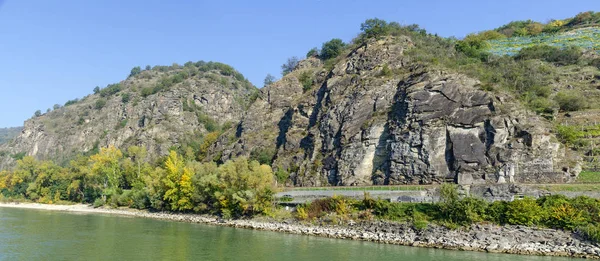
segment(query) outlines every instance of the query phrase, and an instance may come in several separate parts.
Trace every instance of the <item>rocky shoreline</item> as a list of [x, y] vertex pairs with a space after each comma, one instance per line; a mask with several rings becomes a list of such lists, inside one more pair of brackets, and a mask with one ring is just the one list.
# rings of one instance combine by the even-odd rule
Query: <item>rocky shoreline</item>
[[214, 216], [189, 214], [178, 214], [162, 212], [153, 212], [125, 209], [92, 208], [86, 205], [49, 205], [29, 203], [0, 203], [0, 207], [35, 209], [74, 212], [96, 213], [148, 218], [181, 222], [186, 222], [288, 233], [295, 234], [368, 241], [388, 244], [458, 250], [531, 255], [575, 257], [600, 259], [600, 246], [581, 239], [573, 233], [558, 230], [533, 228], [521, 226], [500, 226], [488, 224], [473, 225], [469, 228], [464, 228], [453, 230], [441, 226], [429, 225], [426, 229], [418, 230], [407, 224], [378, 221], [367, 221], [345, 225], [326, 225], [302, 223], [291, 220], [287, 221], [261, 220], [224, 220]]

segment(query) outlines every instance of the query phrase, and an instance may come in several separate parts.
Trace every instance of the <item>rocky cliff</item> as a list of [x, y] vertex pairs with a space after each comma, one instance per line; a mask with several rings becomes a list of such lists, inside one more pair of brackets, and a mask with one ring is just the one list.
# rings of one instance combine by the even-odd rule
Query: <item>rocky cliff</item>
[[101, 147], [112, 145], [125, 149], [131, 145], [144, 146], [149, 150], [150, 159], [167, 154], [169, 149], [191, 139], [200, 139], [204, 134], [239, 121], [252, 95], [257, 90], [251, 84], [229, 66], [216, 63], [199, 62], [195, 64], [188, 63], [184, 66], [159, 66], [152, 69], [143, 71], [117, 84], [111, 85], [103, 89], [97, 89], [95, 94], [67, 103], [68, 105], [27, 121], [21, 134], [8, 144], [0, 146], [0, 151], [13, 156], [0, 158], [0, 167], [9, 167], [14, 164], [14, 155], [23, 154], [33, 156], [39, 159], [50, 159], [62, 164], [80, 153], [95, 153]]
[[[419, 63], [407, 52], [416, 45], [408, 36], [396, 36], [377, 40], [373, 39], [347, 49], [346, 53], [326, 63], [313, 57], [300, 62], [296, 69], [278, 81], [260, 90], [256, 102], [252, 97], [255, 90], [235, 73], [203, 69], [197, 66], [177, 67], [171, 70], [147, 70], [120, 83], [121, 90], [103, 97], [106, 91], [90, 96], [74, 104], [26, 121], [24, 131], [10, 144], [0, 148], [12, 154], [23, 152], [41, 159], [67, 160], [80, 152], [93, 153], [98, 147], [113, 145], [124, 148], [130, 145], [146, 146], [153, 156], [165, 155], [169, 149], [218, 129], [221, 134], [201, 158], [220, 162], [239, 156], [247, 156], [272, 164], [280, 181], [299, 186], [394, 184], [428, 184], [452, 181], [464, 184], [513, 183], [554, 183], [569, 182], [580, 172], [579, 159], [558, 141], [545, 120], [528, 111], [508, 93], [483, 91], [478, 80], [448, 70]], [[15, 161], [5, 156], [1, 164], [8, 166]], [[179, 80], [163, 83], [169, 79], [179, 76]]]
[[[213, 147], [213, 153], [228, 158], [244, 155], [267, 155], [272, 159], [273, 165], [280, 173], [289, 173], [288, 183], [301, 186], [392, 184], [427, 184], [453, 181], [463, 184], [494, 183], [544, 183], [567, 182], [579, 173], [578, 159], [559, 143], [544, 120], [524, 109], [507, 94], [492, 94], [482, 90], [478, 81], [459, 74], [424, 66], [412, 61], [404, 52], [413, 46], [411, 39], [404, 37], [391, 37], [378, 41], [372, 40], [355, 48], [338, 60], [331, 69], [327, 69], [314, 58], [301, 62], [296, 70], [278, 82], [261, 90], [261, 96], [249, 109], [235, 132], [217, 142]], [[305, 85], [307, 76], [313, 82], [309, 89]]]

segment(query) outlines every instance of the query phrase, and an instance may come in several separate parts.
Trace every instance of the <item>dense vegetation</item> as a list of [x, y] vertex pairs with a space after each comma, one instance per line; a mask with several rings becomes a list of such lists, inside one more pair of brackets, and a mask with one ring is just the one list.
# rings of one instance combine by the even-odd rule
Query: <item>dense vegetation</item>
[[452, 185], [443, 185], [440, 189], [441, 199], [440, 203], [393, 203], [386, 200], [373, 199], [367, 193], [362, 201], [341, 197], [335, 197], [317, 200], [300, 206], [296, 212], [296, 217], [301, 220], [318, 220], [326, 222], [341, 223], [347, 220], [379, 219], [412, 223], [416, 229], [425, 229], [430, 222], [453, 228], [484, 222], [502, 225], [508, 224], [513, 225], [537, 226], [574, 231], [593, 241], [600, 242], [600, 200], [584, 197], [579, 197], [571, 199], [561, 195], [546, 196], [536, 199], [526, 197], [509, 202], [503, 201], [497, 201], [490, 203], [481, 199], [472, 197], [460, 197], [456, 188]]
[[203, 163], [183, 157], [173, 150], [167, 157], [157, 162], [154, 166], [145, 161], [147, 153], [145, 149], [133, 146], [124, 153], [115, 147], [101, 148], [99, 153], [89, 157], [81, 156], [73, 161], [66, 167], [61, 167], [50, 161], [37, 161], [32, 157], [24, 157], [17, 161], [17, 166], [14, 171], [0, 171], [0, 189], [2, 197], [29, 200], [42, 203], [59, 203], [64, 201], [90, 203], [96, 206], [109, 205], [114, 207], [125, 206], [134, 208], [219, 214], [225, 217], [251, 216], [257, 214], [268, 214], [272, 207], [273, 186], [274, 182], [273, 175], [270, 167], [242, 158], [226, 162], [218, 167], [215, 162]]

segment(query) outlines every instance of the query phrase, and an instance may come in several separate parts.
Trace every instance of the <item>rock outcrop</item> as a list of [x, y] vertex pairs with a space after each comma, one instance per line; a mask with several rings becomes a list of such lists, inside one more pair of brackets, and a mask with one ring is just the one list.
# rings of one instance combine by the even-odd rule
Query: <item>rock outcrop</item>
[[[478, 81], [459, 74], [422, 66], [411, 61], [410, 56], [403, 53], [413, 45], [409, 38], [390, 38], [371, 42], [357, 48], [338, 61], [330, 71], [317, 64], [308, 61], [278, 82], [262, 90], [262, 95], [251, 107], [239, 125], [233, 145], [225, 144], [225, 138], [212, 148], [225, 159], [242, 155], [251, 155], [253, 151], [269, 154], [276, 169], [290, 173], [289, 183], [301, 186], [392, 184], [428, 184], [452, 181], [464, 184], [505, 183], [560, 183], [569, 181], [579, 173], [577, 161], [557, 140], [544, 120], [522, 108], [518, 102], [503, 94], [492, 94], [480, 89]], [[308, 74], [312, 77], [313, 85], [308, 91], [303, 84]]]
[[[147, 148], [151, 159], [168, 154], [169, 149], [180, 144], [186, 139], [198, 137], [227, 122], [233, 124], [239, 121], [246, 107], [250, 96], [256, 89], [246, 81], [240, 81], [234, 77], [225, 75], [216, 70], [204, 72], [195, 70], [192, 64], [185, 67], [166, 67], [145, 71], [120, 83], [118, 90], [113, 93], [99, 93], [88, 96], [77, 102], [26, 121], [23, 131], [11, 143], [0, 146], [0, 151], [12, 155], [23, 153], [41, 160], [53, 160], [60, 164], [66, 163], [76, 155], [94, 153], [99, 148], [111, 145], [124, 149], [132, 145], [143, 146]], [[186, 76], [166, 89], [155, 93], [144, 93], [145, 88], [151, 89], [182, 72], [186, 72]], [[14, 165], [13, 157], [5, 156], [0, 158], [0, 169]]]
[[[205, 120], [212, 119], [218, 126], [230, 121], [232, 128], [225, 130], [209, 149], [203, 160], [223, 161], [240, 156], [248, 156], [272, 164], [280, 180], [294, 186], [349, 186], [379, 184], [433, 184], [451, 181], [463, 184], [544, 183], [562, 183], [571, 181], [581, 171], [578, 159], [558, 141], [545, 120], [528, 111], [508, 94], [483, 91], [478, 80], [443, 69], [425, 66], [414, 60], [408, 51], [415, 46], [410, 37], [402, 36], [369, 41], [326, 63], [314, 57], [301, 61], [293, 71], [278, 81], [260, 90], [256, 102], [250, 98], [253, 91], [234, 77], [208, 72], [201, 73], [156, 94], [143, 97], [133, 90], [157, 84], [159, 78], [183, 72], [185, 68], [161, 75], [153, 70], [128, 79], [122, 83], [132, 100], [126, 103], [120, 95], [108, 96], [104, 108], [94, 109], [101, 96], [93, 95], [76, 104], [27, 121], [22, 133], [11, 145], [0, 148], [12, 154], [22, 152], [44, 159], [66, 161], [78, 152], [93, 152], [95, 148], [114, 144], [123, 148], [129, 145], [144, 145], [155, 155], [164, 155], [172, 146], [211, 131]], [[1, 162], [6, 166], [13, 161], [5, 156]]]

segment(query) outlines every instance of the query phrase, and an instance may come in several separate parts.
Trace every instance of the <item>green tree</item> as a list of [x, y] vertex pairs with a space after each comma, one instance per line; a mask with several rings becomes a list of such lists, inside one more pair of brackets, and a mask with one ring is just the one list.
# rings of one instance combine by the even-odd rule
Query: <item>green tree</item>
[[342, 52], [345, 47], [345, 43], [340, 39], [336, 38], [324, 43], [321, 49], [320, 59], [326, 60], [334, 58], [338, 56]]
[[295, 69], [299, 62], [299, 61], [298, 57], [294, 56], [287, 59], [286, 63], [284, 63], [281, 67], [282, 71], [282, 75], [284, 76], [291, 72]]
[[318, 48], [315, 47], [313, 48], [307, 52], [306, 57], [307, 58], [313, 57], [317, 57], [319, 55], [319, 51]]
[[100, 92], [100, 88], [101, 87], [97, 86], [93, 89], [94, 94], [98, 94]]
[[37, 110], [36, 112], [35, 110], [34, 116], [36, 117], [40, 117], [42, 114], [41, 110]]
[[387, 34], [389, 30], [388, 24], [386, 21], [376, 18], [372, 18], [374, 19], [368, 19], [364, 22], [361, 25], [360, 29], [363, 33], [365, 39], [372, 38], [376, 38]]
[[92, 164], [92, 174], [97, 176], [104, 180], [104, 184], [103, 185], [105, 189], [111, 189], [115, 190], [121, 185], [122, 173], [120, 164], [123, 157], [123, 155], [121, 151], [112, 145], [106, 148], [101, 148], [99, 153], [90, 157], [90, 160]]
[[272, 75], [271, 74], [267, 74], [267, 75], [264, 80], [264, 84], [263, 87], [266, 87], [270, 85], [276, 81], [275, 77]]

